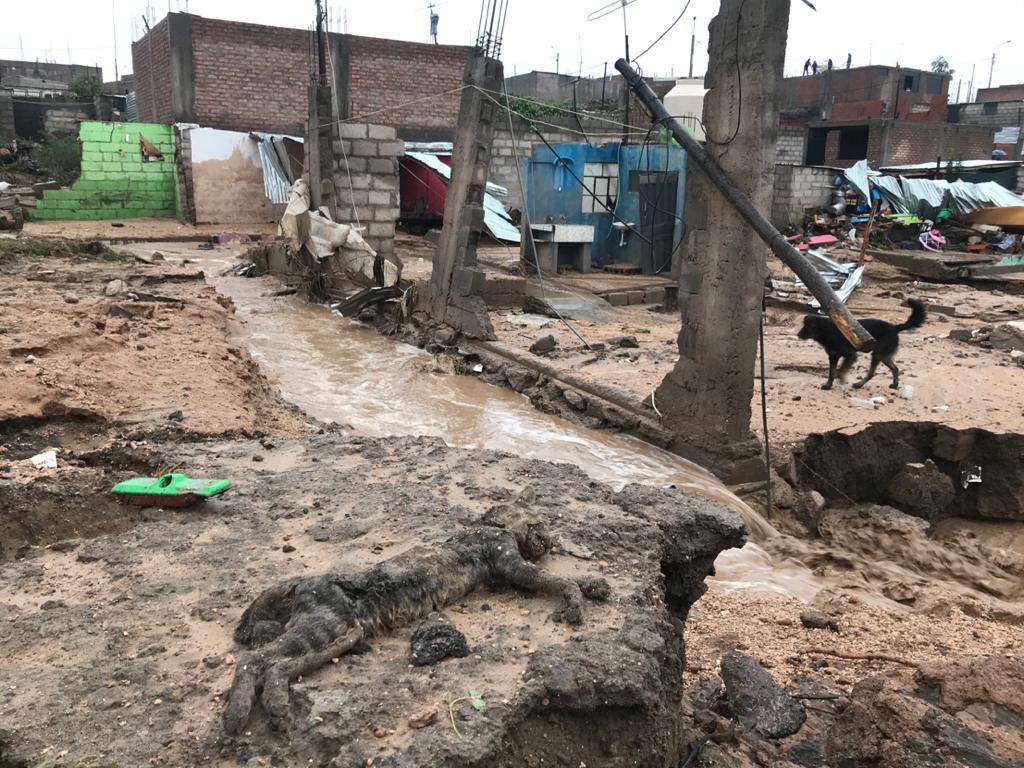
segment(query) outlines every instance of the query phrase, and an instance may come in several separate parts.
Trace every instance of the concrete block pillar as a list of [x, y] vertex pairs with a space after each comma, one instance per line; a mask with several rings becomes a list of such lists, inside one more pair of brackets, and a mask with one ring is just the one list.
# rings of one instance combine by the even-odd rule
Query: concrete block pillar
[[[666, 427], [677, 437], [673, 448], [728, 479], [743, 481], [763, 474], [758, 441], [751, 431], [751, 411], [758, 333], [768, 250], [747, 224], [694, 164], [687, 173], [686, 250], [680, 266], [678, 300], [683, 322], [678, 341], [680, 358], [654, 394]], [[708, 135], [706, 148], [763, 214], [771, 213], [780, 97], [790, 0], [723, 0], [709, 30], [709, 66], [703, 118]]]
[[500, 61], [474, 54], [466, 64], [459, 116], [452, 158], [452, 176], [447, 190], [442, 229], [434, 261], [430, 293], [430, 315], [437, 322], [445, 322], [470, 337], [493, 339], [494, 335], [480, 291], [484, 276], [477, 267], [476, 251], [483, 224], [483, 202], [488, 176], [495, 125], [500, 115], [492, 97], [501, 90], [504, 70]]

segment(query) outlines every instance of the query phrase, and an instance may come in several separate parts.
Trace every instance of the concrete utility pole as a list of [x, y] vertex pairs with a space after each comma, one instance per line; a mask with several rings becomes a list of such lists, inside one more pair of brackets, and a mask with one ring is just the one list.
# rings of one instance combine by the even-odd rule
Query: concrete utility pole
[[[429, 299], [429, 313], [435, 323], [446, 323], [467, 336], [480, 339], [495, 339], [484, 301], [480, 296], [484, 275], [477, 265], [477, 247], [483, 225], [484, 201], [495, 124], [498, 114], [497, 107], [488, 94], [501, 92], [503, 80], [503, 67], [501, 61], [476, 52], [467, 63], [464, 76], [466, 88], [462, 91], [457, 129], [452, 158], [452, 173], [446, 194], [443, 224], [434, 260]], [[418, 297], [416, 306], [423, 309], [422, 299]]]
[[[685, 238], [678, 297], [682, 319], [678, 362], [656, 390], [655, 399], [664, 424], [677, 438], [675, 450], [707, 466], [722, 477], [737, 482], [764, 475], [758, 442], [750, 429], [753, 378], [765, 280], [767, 276], [766, 247], [725, 196], [694, 166], [688, 166], [685, 214]], [[789, 0], [722, 0], [718, 14], [709, 27], [709, 57], [703, 118], [707, 133], [707, 151], [759, 211], [771, 211], [779, 105], [790, 5]]]

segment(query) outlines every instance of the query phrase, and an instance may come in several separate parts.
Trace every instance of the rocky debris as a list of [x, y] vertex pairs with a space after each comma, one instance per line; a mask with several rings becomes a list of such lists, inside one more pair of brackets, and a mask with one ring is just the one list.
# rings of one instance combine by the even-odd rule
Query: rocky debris
[[557, 342], [553, 336], [549, 334], [540, 338], [529, 347], [529, 351], [536, 355], [544, 355], [552, 353], [557, 348]]
[[417, 712], [410, 716], [407, 722], [410, 728], [415, 729], [421, 729], [433, 724], [438, 720], [440, 714], [438, 705], [432, 704]]
[[806, 719], [806, 713], [802, 705], [782, 688], [766, 670], [753, 658], [737, 651], [731, 651], [721, 658], [721, 674], [725, 689], [726, 699], [735, 718], [765, 738], [778, 739], [795, 734], [803, 725]]
[[534, 314], [557, 319], [561, 317], [565, 319], [573, 319], [569, 316], [558, 312], [546, 301], [533, 296], [528, 295], [523, 298], [522, 311], [529, 314]]
[[966, 305], [956, 305], [953, 309], [953, 316], [959, 318], [971, 318], [975, 317], [977, 313], [976, 310]]
[[447, 658], [467, 656], [470, 651], [465, 635], [441, 617], [425, 620], [413, 633], [410, 640], [410, 662], [417, 667], [435, 664]]
[[78, 295], [72, 292], [68, 292], [63, 295], [63, 299], [66, 303], [71, 304], [75, 304], [79, 303], [80, 299]]
[[1019, 768], [1024, 762], [1024, 659], [993, 656], [924, 666], [914, 672], [898, 672], [866, 678], [855, 685], [848, 702], [840, 705], [826, 740], [827, 765], [848, 768], [931, 768], [938, 765], [950, 768]]
[[937, 520], [944, 510], [948, 508], [956, 495], [956, 490], [950, 477], [938, 469], [933, 460], [929, 459], [924, 462], [916, 462], [907, 464], [904, 469], [894, 476], [887, 486], [886, 492], [890, 503], [901, 509], [928, 520]]
[[[923, 464], [929, 461], [952, 482], [954, 493], [941, 510], [933, 507], [947, 495], [928, 493], [931, 521], [951, 516], [993, 520], [1024, 521], [1024, 469], [1019, 458], [1024, 452], [1024, 434], [994, 432], [979, 428], [959, 429], [932, 422], [891, 421], [874, 423], [855, 430], [840, 430], [810, 435], [796, 451], [798, 480], [801, 487], [815, 489], [831, 501], [867, 503], [888, 503], [890, 482], [911, 464]], [[917, 483], [899, 483], [895, 489], [898, 494], [913, 497], [912, 489], [922, 490]], [[981, 482], [971, 480], [978, 476]]]
[[960, 328], [951, 330], [948, 335], [950, 339], [991, 349], [1014, 351], [1024, 351], [1024, 321], [1010, 321], [1005, 323], [985, 325], [977, 328], [967, 329]]
[[805, 628], [812, 629], [826, 629], [838, 632], [839, 628], [838, 622], [831, 616], [821, 611], [812, 609], [801, 612], [800, 617], [800, 622]]
[[115, 279], [108, 282], [105, 286], [103, 292], [105, 296], [110, 297], [117, 296], [125, 293], [128, 289], [127, 283], [123, 280], [119, 279]]
[[609, 347], [628, 348], [639, 348], [639, 342], [635, 336], [624, 335], [607, 339], [606, 342]]

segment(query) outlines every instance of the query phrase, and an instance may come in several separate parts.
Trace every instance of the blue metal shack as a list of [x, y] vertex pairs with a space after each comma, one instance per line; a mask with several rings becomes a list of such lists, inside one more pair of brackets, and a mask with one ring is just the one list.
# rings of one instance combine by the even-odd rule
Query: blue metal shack
[[[671, 268], [672, 255], [682, 236], [686, 154], [680, 147], [654, 144], [624, 145], [613, 143], [604, 145], [576, 144], [554, 145], [554, 151], [543, 145], [533, 147], [532, 158], [523, 160], [526, 207], [532, 224], [581, 224], [595, 227], [590, 260], [597, 269], [611, 262], [635, 264], [646, 274], [667, 273]], [[628, 223], [633, 231], [613, 227], [617, 220]], [[582, 186], [572, 174], [583, 180]]]

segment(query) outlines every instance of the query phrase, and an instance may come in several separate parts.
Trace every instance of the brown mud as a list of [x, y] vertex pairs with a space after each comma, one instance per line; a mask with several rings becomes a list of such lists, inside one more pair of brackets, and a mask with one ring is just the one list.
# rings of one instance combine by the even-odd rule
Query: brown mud
[[[691, 765], [866, 766], [899, 754], [905, 765], [924, 765], [919, 745], [941, 749], [948, 765], [1009, 767], [1020, 764], [1019, 744], [1007, 735], [1023, 714], [1002, 683], [1020, 676], [1023, 560], [1012, 523], [958, 522], [965, 505], [947, 504], [931, 519], [876, 505], [914, 497], [903, 487], [877, 497], [847, 498], [788, 472], [770, 523], [697, 467], [637, 440], [568, 423], [539, 412], [524, 398], [444, 368], [443, 361], [293, 298], [275, 298], [272, 280], [211, 277], [233, 262], [236, 250], [224, 249], [199, 265], [218, 290], [205, 286], [193, 264], [94, 264], [53, 260], [8, 266], [0, 276], [4, 421], [0, 471], [0, 584], [0, 765], [24, 768], [55, 758], [100, 755], [116, 765], [448, 765], [676, 765], [699, 750]], [[550, 619], [558, 601], [511, 592], [475, 593], [444, 612], [470, 642], [471, 655], [422, 669], [409, 667], [409, 626], [297, 684], [285, 733], [273, 733], [259, 717], [238, 741], [224, 737], [219, 721], [236, 654], [230, 634], [241, 611], [260, 590], [289, 576], [364, 568], [419, 544], [440, 541], [528, 487], [538, 495], [534, 510], [555, 530], [557, 550], [540, 565], [561, 576], [601, 574], [613, 585], [610, 604], [590, 606], [579, 631]], [[790, 693], [828, 696], [803, 701], [808, 722], [793, 736], [768, 740], [744, 728], [722, 694], [716, 665], [733, 648], [754, 656]], [[177, 466], [194, 475], [231, 477], [236, 486], [227, 496], [191, 510], [141, 510], [112, 503], [103, 491], [118, 479]], [[719, 555], [709, 592], [694, 605], [673, 599], [673, 583], [695, 598], [718, 550], [739, 544], [738, 511], [758, 543]], [[28, 459], [45, 448], [58, 447], [58, 470], [35, 470]], [[956, 474], [934, 456], [900, 456], [950, 477]], [[128, 311], [124, 330], [106, 329], [115, 304]], [[816, 630], [800, 618], [812, 607], [827, 618]], [[197, 257], [193, 244], [173, 244], [169, 256]], [[124, 279], [126, 291], [109, 298], [102, 291], [112, 279]], [[159, 367], [147, 340], [166, 338]], [[680, 490], [621, 489], [629, 481]], [[131, 299], [129, 288], [173, 301]], [[883, 738], [858, 738], [892, 721]], [[818, 453], [840, 452], [834, 437]]]

